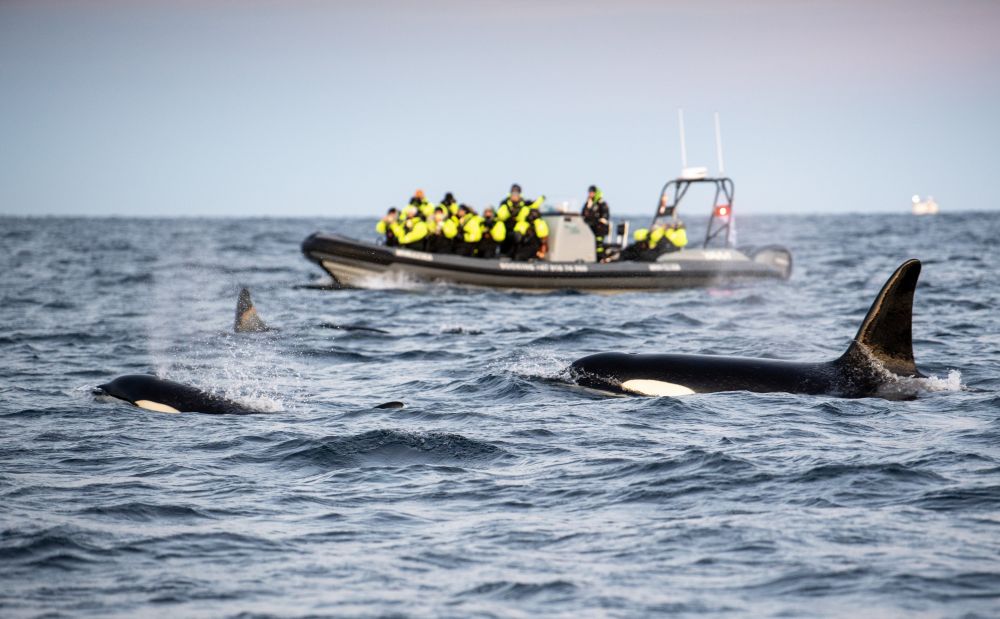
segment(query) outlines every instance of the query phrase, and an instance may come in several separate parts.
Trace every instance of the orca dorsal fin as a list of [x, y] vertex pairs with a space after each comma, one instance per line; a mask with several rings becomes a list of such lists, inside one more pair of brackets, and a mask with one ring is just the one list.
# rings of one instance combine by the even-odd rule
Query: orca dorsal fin
[[920, 260], [910, 259], [902, 264], [885, 283], [868, 312], [854, 340], [843, 358], [852, 360], [860, 347], [870, 357], [876, 360], [887, 370], [899, 376], [922, 376], [916, 367], [912, 347], [912, 306], [914, 294], [921, 269]]
[[251, 299], [249, 291], [245, 286], [240, 291], [236, 309], [234, 328], [235, 333], [250, 332], [264, 332], [270, 330], [259, 316]]

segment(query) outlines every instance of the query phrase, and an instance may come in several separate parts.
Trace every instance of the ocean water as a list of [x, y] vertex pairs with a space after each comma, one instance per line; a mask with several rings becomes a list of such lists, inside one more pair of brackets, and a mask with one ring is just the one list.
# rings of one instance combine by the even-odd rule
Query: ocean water
[[[322, 274], [300, 255], [299, 242], [317, 228], [368, 237], [371, 220], [234, 220], [0, 219], [0, 616], [9, 617], [431, 616], [997, 617], [1000, 613], [1000, 281], [995, 262], [999, 214], [951, 213], [923, 220], [904, 215], [751, 217], [740, 219], [740, 243], [783, 243], [796, 257], [792, 280], [668, 293], [593, 295], [566, 293], [531, 295], [379, 280], [368, 290], [333, 291], [301, 287]], [[609, 350], [735, 354], [803, 360], [831, 359], [844, 351], [874, 296], [894, 268], [911, 256], [925, 263], [915, 302], [914, 345], [918, 364], [929, 378], [916, 400], [895, 401], [734, 392], [681, 398], [606, 398], [567, 386], [565, 367], [580, 355]], [[93, 398], [91, 388], [120, 374], [150, 372], [223, 394], [269, 412], [255, 416], [165, 415]], [[250, 286], [259, 311], [276, 332], [236, 335], [231, 332], [238, 286]], [[331, 328], [351, 324], [383, 328], [388, 334]], [[400, 398], [403, 410], [375, 410], [372, 405]]]

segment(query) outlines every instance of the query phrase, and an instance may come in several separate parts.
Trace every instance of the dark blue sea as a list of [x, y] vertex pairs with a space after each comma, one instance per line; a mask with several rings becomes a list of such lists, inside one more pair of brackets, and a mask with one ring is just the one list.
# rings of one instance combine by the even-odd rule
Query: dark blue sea
[[[791, 280], [639, 295], [525, 294], [377, 281], [372, 289], [340, 291], [302, 287], [324, 275], [300, 255], [300, 241], [318, 228], [368, 238], [375, 220], [237, 219], [0, 219], [0, 616], [6, 617], [383, 617], [1000, 617], [1000, 282], [997, 264], [1000, 213], [951, 213], [925, 219], [902, 215], [760, 216], [740, 219], [739, 243], [782, 243], [794, 251], [795, 267]], [[884, 280], [910, 256], [925, 264], [915, 299], [914, 350], [926, 380], [916, 400], [897, 401], [736, 392], [675, 398], [610, 398], [568, 387], [564, 368], [580, 355], [609, 350], [749, 355], [797, 360], [828, 360], [843, 353]], [[169, 415], [95, 399], [91, 388], [121, 374], [145, 372], [186, 382], [269, 412], [255, 416]], [[239, 286], [250, 286], [260, 314], [277, 332], [233, 335], [231, 331]], [[335, 325], [377, 326], [388, 334], [338, 329]], [[371, 408], [386, 400], [405, 400], [402, 411]]]

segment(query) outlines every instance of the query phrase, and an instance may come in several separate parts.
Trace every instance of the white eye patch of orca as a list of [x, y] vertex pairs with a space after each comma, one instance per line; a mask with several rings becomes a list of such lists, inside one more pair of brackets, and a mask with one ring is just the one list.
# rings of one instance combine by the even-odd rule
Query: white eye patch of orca
[[695, 394], [695, 391], [685, 386], [663, 381], [643, 379], [634, 379], [623, 382], [621, 386], [623, 390], [639, 395], [661, 397], [665, 396], [670, 397], [674, 397]]

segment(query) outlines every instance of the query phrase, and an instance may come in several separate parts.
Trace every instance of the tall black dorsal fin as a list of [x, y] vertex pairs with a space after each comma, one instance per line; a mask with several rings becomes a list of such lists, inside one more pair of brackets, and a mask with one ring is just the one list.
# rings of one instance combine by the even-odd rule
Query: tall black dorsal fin
[[851, 358], [859, 346], [889, 371], [900, 376], [921, 376], [915, 364], [912, 347], [912, 306], [915, 290], [921, 269], [920, 260], [912, 259], [902, 264], [887, 281], [872, 305], [844, 358]]
[[244, 287], [240, 290], [239, 298], [237, 303], [234, 327], [234, 331], [238, 333], [243, 332], [262, 332], [270, 330], [259, 316], [254, 306], [248, 289]]

